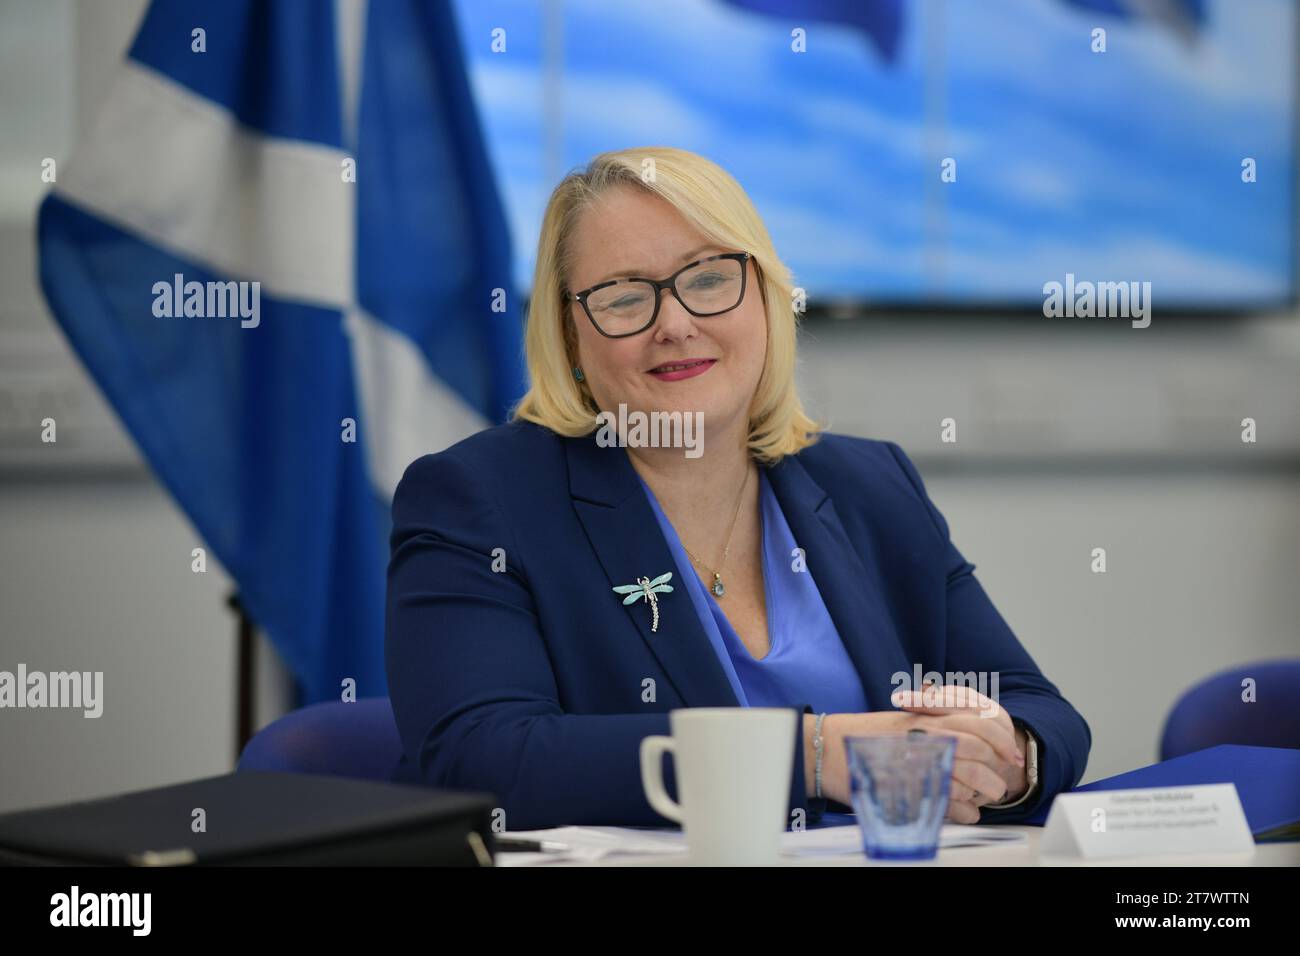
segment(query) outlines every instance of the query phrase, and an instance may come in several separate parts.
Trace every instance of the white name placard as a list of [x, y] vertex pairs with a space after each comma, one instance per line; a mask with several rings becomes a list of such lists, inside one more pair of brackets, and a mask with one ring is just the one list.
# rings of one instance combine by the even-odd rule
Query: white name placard
[[1234, 784], [1227, 783], [1192, 786], [1100, 791], [1061, 794], [1054, 799], [1040, 844], [1040, 854], [1092, 858], [1178, 854], [1254, 853], [1255, 845]]

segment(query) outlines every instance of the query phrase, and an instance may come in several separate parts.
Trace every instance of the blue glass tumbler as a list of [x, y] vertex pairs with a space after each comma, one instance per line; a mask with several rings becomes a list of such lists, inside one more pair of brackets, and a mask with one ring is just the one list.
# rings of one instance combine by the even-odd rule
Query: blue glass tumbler
[[924, 860], [936, 857], [943, 819], [948, 805], [957, 738], [949, 735], [920, 733], [845, 737], [852, 799], [868, 858], [902, 860]]

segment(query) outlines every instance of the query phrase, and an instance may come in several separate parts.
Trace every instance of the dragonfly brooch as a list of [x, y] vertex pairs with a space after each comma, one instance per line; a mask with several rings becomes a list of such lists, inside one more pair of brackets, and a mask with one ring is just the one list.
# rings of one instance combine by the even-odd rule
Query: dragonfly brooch
[[612, 588], [615, 593], [627, 595], [622, 602], [626, 606], [644, 598], [650, 605], [652, 612], [652, 632], [656, 632], [659, 619], [659, 614], [657, 594], [662, 593], [669, 593], [673, 592], [673, 587], [666, 583], [673, 575], [669, 572], [650, 580], [643, 576], [635, 584], [616, 586]]

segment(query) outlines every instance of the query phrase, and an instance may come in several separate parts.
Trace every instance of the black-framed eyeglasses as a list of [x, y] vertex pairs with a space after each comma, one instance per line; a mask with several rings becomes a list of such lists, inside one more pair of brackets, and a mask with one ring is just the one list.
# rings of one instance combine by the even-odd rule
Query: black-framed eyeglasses
[[579, 302], [595, 328], [604, 336], [614, 338], [638, 334], [653, 325], [660, 309], [661, 291], [668, 288], [682, 306], [694, 317], [709, 317], [731, 311], [743, 302], [751, 253], [736, 252], [711, 256], [688, 264], [666, 279], [660, 280], [638, 277], [609, 280], [577, 293], [565, 291], [566, 300]]

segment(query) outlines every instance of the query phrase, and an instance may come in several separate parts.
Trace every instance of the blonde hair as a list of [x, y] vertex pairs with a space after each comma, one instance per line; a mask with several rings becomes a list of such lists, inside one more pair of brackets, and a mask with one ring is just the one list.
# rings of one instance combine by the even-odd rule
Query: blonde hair
[[618, 185], [639, 188], [666, 201], [713, 243], [750, 252], [754, 260], [765, 310], [768, 341], [764, 366], [750, 407], [748, 446], [752, 457], [769, 465], [816, 442], [818, 433], [828, 427], [806, 415], [795, 385], [798, 315], [792, 305], [792, 279], [788, 267], [779, 259], [766, 228], [746, 193], [733, 177], [715, 163], [695, 153], [671, 147], [644, 147], [601, 153], [583, 170], [570, 172], [552, 192], [543, 217], [525, 334], [525, 348], [530, 387], [510, 412], [510, 420], [529, 420], [570, 438], [594, 432], [600, 410], [588, 388], [571, 374], [577, 354], [577, 335], [564, 293], [573, 268], [572, 236], [580, 214], [607, 190]]

